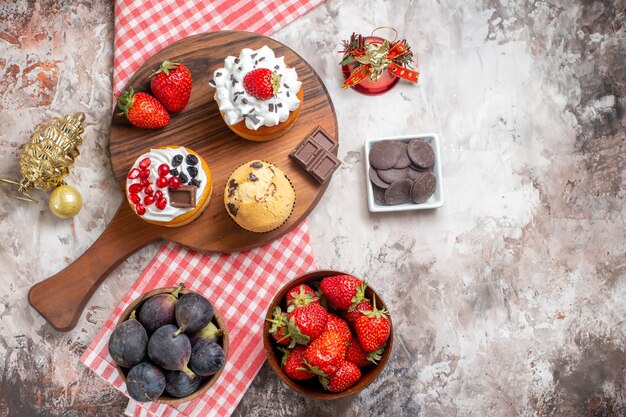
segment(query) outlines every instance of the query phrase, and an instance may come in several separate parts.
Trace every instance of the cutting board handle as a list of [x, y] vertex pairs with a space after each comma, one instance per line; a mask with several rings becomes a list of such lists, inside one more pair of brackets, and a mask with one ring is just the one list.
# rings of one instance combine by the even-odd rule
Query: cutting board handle
[[[137, 217], [128, 204], [123, 202], [104, 232], [88, 250], [65, 269], [32, 287], [29, 292], [29, 303], [38, 312], [58, 331], [68, 331], [74, 328], [86, 304], [102, 280], [117, 266], [130, 255], [143, 247], [159, 238], [157, 233], [147, 231], [151, 227], [156, 227], [132, 217]], [[132, 229], [127, 226], [133, 224]]]

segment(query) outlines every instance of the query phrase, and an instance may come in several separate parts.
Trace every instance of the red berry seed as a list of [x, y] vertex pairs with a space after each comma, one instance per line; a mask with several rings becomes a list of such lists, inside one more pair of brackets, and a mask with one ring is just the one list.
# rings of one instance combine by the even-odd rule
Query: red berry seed
[[154, 197], [149, 195], [144, 197], [144, 204], [147, 206], [151, 205], [154, 201]]
[[166, 209], [165, 208], [167, 204], [167, 200], [166, 199], [162, 197], [156, 203], [156, 207], [160, 210]]
[[162, 192], [159, 190], [158, 190], [154, 193], [154, 197], [155, 201], [156, 201], [160, 200], [163, 196]]
[[159, 176], [165, 176], [169, 174], [170, 170], [170, 168], [168, 164], [160, 164], [158, 168], [158, 172]]
[[173, 189], [176, 189], [180, 187], [181, 183], [181, 181], [179, 177], [172, 176], [169, 180], [169, 187]]
[[127, 177], [129, 179], [133, 179], [137, 178], [140, 172], [141, 171], [137, 168], [133, 168], [129, 173]]
[[144, 215], [146, 211], [145, 207], [143, 205], [139, 204], [138, 204], [135, 206], [136, 212], [138, 215]]
[[137, 194], [129, 194], [128, 198], [133, 204], [137, 204], [140, 203], [141, 199], [140, 198]]
[[139, 173], [139, 177], [142, 178], [148, 178], [150, 175], [150, 170], [148, 169], [144, 169]]
[[152, 195], [154, 191], [151, 185], [147, 185], [144, 190], [144, 193], [147, 195]]
[[150, 185], [150, 182], [148, 178], [141, 178], [140, 181], [140, 183], [142, 187], [146, 187]]
[[166, 177], [160, 177], [156, 180], [156, 184], [159, 188], [163, 188], [167, 186], [168, 185], [168, 181]]
[[147, 157], [140, 161], [139, 166], [141, 169], [145, 169], [149, 167], [151, 163], [151, 161], [149, 157]]
[[129, 186], [128, 191], [132, 194], [137, 194], [141, 191], [143, 187], [138, 183], [134, 183]]

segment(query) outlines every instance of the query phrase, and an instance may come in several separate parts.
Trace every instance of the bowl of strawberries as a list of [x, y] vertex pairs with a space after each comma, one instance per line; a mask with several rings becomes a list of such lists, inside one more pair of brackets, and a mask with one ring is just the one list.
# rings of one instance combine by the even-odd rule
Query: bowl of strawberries
[[268, 362], [280, 379], [289, 387], [305, 396], [330, 400], [355, 395], [366, 387], [380, 375], [387, 363], [392, 350], [393, 340], [392, 323], [385, 304], [378, 294], [362, 280], [347, 273], [331, 270], [319, 270], [307, 273], [294, 279], [282, 288], [273, 299], [266, 315], [263, 337]]

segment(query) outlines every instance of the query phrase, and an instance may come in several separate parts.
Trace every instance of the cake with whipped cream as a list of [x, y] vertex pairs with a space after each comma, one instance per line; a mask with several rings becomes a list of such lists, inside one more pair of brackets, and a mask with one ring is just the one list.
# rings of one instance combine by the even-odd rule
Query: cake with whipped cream
[[156, 149], [152, 149], [138, 157], [127, 175], [126, 190], [127, 200], [136, 214], [144, 220], [150, 223], [172, 227], [182, 226], [189, 223], [199, 216], [208, 205], [212, 189], [212, 180], [211, 171], [205, 160], [197, 153], [185, 147], [175, 146], [169, 146]]
[[266, 45], [256, 50], [246, 48], [242, 49], [238, 57], [228, 56], [225, 60], [224, 67], [216, 70], [209, 84], [216, 89], [214, 97], [225, 123], [239, 136], [253, 141], [265, 141], [277, 138], [287, 132], [297, 119], [303, 104], [303, 89], [295, 69], [287, 66], [283, 57], [276, 57], [273, 50]]

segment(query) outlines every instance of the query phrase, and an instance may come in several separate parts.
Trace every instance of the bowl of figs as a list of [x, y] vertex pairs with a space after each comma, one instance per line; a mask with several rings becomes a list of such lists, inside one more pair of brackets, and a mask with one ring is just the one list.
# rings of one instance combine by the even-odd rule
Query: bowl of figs
[[379, 295], [361, 279], [341, 271], [329, 270], [317, 270], [298, 276], [283, 287], [273, 299], [267, 312], [263, 334], [265, 350], [270, 367], [288, 387], [305, 396], [325, 400], [332, 400], [356, 395], [375, 380], [385, 368], [391, 354], [393, 345], [393, 333], [391, 317], [385, 304]]
[[224, 367], [228, 354], [229, 341], [224, 319], [219, 312], [208, 299], [198, 293], [186, 290], [183, 283], [177, 287], [161, 288], [147, 292], [130, 304], [122, 314], [109, 340], [108, 350], [125, 382], [129, 396], [137, 401], [146, 402], [150, 401], [165, 404], [180, 404], [191, 400], [205, 393], [218, 379]]

